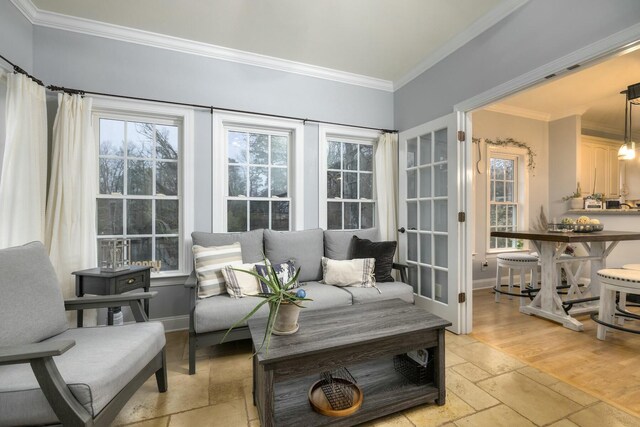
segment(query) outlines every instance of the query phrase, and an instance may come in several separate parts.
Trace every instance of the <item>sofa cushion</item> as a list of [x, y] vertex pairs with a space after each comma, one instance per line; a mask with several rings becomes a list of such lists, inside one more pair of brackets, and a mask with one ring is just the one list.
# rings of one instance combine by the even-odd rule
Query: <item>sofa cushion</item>
[[25, 245], [0, 250], [0, 346], [7, 346], [34, 343], [61, 333], [68, 329], [63, 300], [56, 274], [42, 243], [38, 242], [33, 242]]
[[409, 303], [414, 303], [414, 294], [413, 289], [410, 285], [400, 282], [385, 282], [385, 283], [376, 284], [377, 288], [370, 288], [348, 287], [342, 289], [351, 294], [353, 299], [353, 304], [359, 304], [391, 299], [398, 298]]
[[[121, 326], [99, 327], [70, 329], [45, 341], [75, 340], [76, 345], [60, 356], [53, 358], [62, 376], [72, 393], [92, 416], [96, 415], [161, 351], [165, 344], [164, 326], [158, 322], [146, 322]], [[57, 418], [41, 390], [29, 364], [0, 366], [0, 426], [13, 425], [33, 425], [52, 424], [57, 422]]]
[[292, 260], [296, 268], [300, 268], [299, 282], [314, 281], [318, 281], [322, 279], [321, 259], [324, 253], [323, 244], [323, 233], [322, 229], [311, 229], [313, 230], [295, 231], [282, 231], [264, 230], [264, 237], [265, 253], [268, 259], [273, 263], [279, 263]]
[[241, 245], [243, 263], [253, 263], [263, 261], [263, 229], [259, 229], [246, 232], [230, 233], [218, 233], [192, 232], [193, 245], [197, 245], [206, 247], [228, 245], [239, 241]]
[[306, 291], [306, 297], [311, 299], [314, 301], [304, 301], [305, 310], [315, 311], [328, 308], [352, 305], [352, 296], [342, 288], [328, 285], [314, 281], [305, 283], [300, 287]]
[[343, 260], [352, 259], [352, 238], [354, 235], [362, 239], [368, 239], [373, 241], [378, 240], [378, 231], [375, 227], [370, 229], [354, 230], [345, 231], [339, 230], [330, 230], [324, 231], [324, 256], [331, 259], [338, 260]]
[[[195, 327], [196, 333], [215, 331], [225, 331], [230, 327], [249, 313], [263, 299], [256, 297], [252, 297], [237, 299], [224, 295], [221, 295], [198, 301], [195, 310]], [[337, 287], [327, 285], [316, 282], [306, 282], [300, 288], [306, 290], [306, 297], [314, 301], [304, 301], [305, 310], [315, 310], [341, 306], [348, 306], [352, 304], [352, 295]], [[268, 307], [265, 303], [254, 316], [268, 316]], [[242, 322], [239, 326], [246, 326], [246, 322]]]

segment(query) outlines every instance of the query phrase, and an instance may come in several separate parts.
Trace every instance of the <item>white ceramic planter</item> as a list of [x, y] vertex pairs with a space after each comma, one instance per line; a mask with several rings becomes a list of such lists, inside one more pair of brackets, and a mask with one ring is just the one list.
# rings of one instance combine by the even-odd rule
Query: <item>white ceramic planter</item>
[[273, 327], [272, 333], [276, 335], [287, 335], [295, 333], [299, 329], [298, 320], [300, 311], [300, 307], [291, 303], [281, 303]]
[[570, 209], [583, 209], [584, 207], [584, 202], [583, 198], [573, 198], [569, 200], [570, 204]]

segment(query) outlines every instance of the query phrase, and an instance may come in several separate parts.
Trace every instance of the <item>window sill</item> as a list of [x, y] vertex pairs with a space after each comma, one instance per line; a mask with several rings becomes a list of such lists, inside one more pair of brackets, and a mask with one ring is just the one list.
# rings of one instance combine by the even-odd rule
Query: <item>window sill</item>
[[189, 273], [177, 272], [164, 274], [160, 273], [152, 273], [150, 281], [151, 281], [151, 287], [158, 287], [169, 286], [182, 285], [189, 276]]

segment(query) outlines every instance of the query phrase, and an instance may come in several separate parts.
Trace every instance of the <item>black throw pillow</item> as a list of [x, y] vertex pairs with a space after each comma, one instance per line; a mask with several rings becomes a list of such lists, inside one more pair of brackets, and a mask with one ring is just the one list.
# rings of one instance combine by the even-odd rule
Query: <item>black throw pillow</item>
[[354, 259], [365, 258], [375, 258], [375, 266], [374, 273], [376, 282], [392, 282], [395, 280], [391, 275], [393, 260], [397, 245], [397, 241], [387, 241], [373, 242], [367, 239], [361, 239], [354, 235], [351, 242], [352, 250], [352, 256]]

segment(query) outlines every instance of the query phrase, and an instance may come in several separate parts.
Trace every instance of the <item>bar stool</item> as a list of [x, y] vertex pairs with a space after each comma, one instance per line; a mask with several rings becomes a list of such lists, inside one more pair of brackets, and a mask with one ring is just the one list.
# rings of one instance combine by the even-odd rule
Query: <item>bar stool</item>
[[601, 340], [605, 340], [606, 332], [610, 329], [615, 329], [635, 333], [640, 333], [640, 330], [634, 329], [626, 328], [615, 322], [621, 318], [627, 318], [640, 319], [640, 316], [624, 311], [616, 314], [616, 292], [620, 292], [621, 295], [631, 294], [640, 295], [640, 271], [629, 269], [602, 269], [597, 272], [601, 283], [598, 315], [592, 313], [591, 318], [598, 324], [597, 331], [597, 338]]
[[[495, 294], [495, 302], [499, 302], [500, 294], [504, 294], [509, 295], [510, 300], [513, 296], [524, 297], [527, 296], [521, 293], [517, 294], [513, 292], [514, 284], [514, 272], [520, 272], [520, 281], [518, 286], [522, 292], [526, 287], [525, 275], [529, 270], [531, 273], [531, 281], [532, 287], [537, 288], [538, 281], [537, 277], [538, 257], [527, 253], [502, 253], [497, 256], [497, 261], [496, 284], [494, 288]], [[507, 267], [509, 276], [508, 289], [506, 292], [501, 290], [502, 269]], [[521, 300], [521, 306], [525, 301]]]

